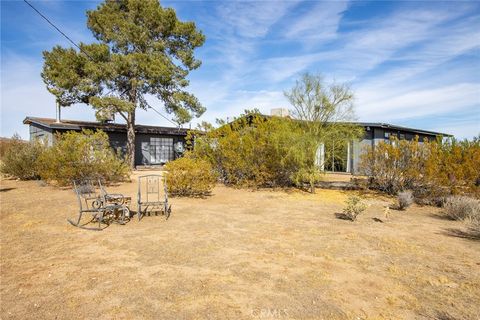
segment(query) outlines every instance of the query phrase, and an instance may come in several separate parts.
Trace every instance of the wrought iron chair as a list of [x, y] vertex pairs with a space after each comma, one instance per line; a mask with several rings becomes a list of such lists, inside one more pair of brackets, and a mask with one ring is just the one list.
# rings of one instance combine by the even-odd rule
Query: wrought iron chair
[[[126, 217], [129, 217], [129, 210], [125, 203], [125, 196], [118, 194], [108, 194], [99, 180], [87, 179], [73, 181], [74, 190], [77, 196], [79, 207], [79, 214], [76, 220], [67, 219], [68, 222], [77, 227], [90, 230], [101, 230], [109, 225], [112, 221], [121, 224], [125, 224]], [[82, 218], [84, 214], [91, 214], [92, 219], [82, 224]], [[85, 226], [92, 222], [98, 222], [98, 227], [89, 227]], [[102, 228], [102, 224], [106, 225]]]
[[143, 215], [154, 212], [163, 214], [167, 220], [171, 212], [171, 206], [168, 202], [168, 197], [166, 177], [162, 175], [146, 175], [144, 176], [140, 176], [138, 181], [138, 198], [137, 196], [138, 209], [137, 213], [139, 222]]

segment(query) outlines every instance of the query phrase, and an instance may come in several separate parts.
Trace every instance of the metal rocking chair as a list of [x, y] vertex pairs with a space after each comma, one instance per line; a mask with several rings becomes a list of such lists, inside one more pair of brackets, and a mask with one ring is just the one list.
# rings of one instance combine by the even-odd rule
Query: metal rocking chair
[[138, 198], [137, 196], [138, 210], [137, 212], [139, 221], [145, 214], [154, 212], [163, 214], [167, 220], [171, 212], [171, 206], [168, 202], [168, 197], [166, 177], [161, 175], [146, 175], [139, 177], [138, 182]]
[[[120, 194], [108, 194], [99, 180], [87, 179], [83, 180], [77, 180], [73, 181], [74, 190], [77, 196], [79, 207], [79, 215], [76, 221], [67, 218], [68, 222], [77, 227], [90, 230], [101, 230], [108, 226], [112, 221], [121, 224], [125, 224], [126, 217], [129, 217], [129, 208], [125, 205], [124, 196]], [[92, 219], [82, 224], [82, 216], [86, 213], [92, 215]], [[98, 223], [98, 227], [89, 227], [85, 226], [92, 222]], [[102, 228], [102, 224], [106, 225]]]

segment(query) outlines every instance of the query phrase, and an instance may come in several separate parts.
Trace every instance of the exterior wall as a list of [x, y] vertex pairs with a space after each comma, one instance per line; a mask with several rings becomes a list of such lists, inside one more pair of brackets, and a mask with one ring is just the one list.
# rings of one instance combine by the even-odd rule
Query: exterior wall
[[419, 137], [419, 141], [424, 141], [425, 139], [431, 141], [435, 140], [437, 136], [431, 135], [419, 134], [406, 131], [396, 130], [386, 128], [370, 127], [370, 132], [366, 129], [364, 138], [362, 140], [353, 142], [353, 155], [352, 174], [360, 174], [359, 169], [361, 158], [361, 154], [365, 153], [368, 149], [374, 147], [383, 141], [387, 141], [390, 139], [386, 135], [387, 132], [389, 136], [396, 135], [400, 139], [404, 139], [409, 141], [413, 140], [417, 136]]
[[[155, 165], [151, 163], [150, 144], [151, 138], [173, 138], [173, 143], [182, 142], [185, 146], [185, 137], [182, 135], [169, 135], [149, 134], [137, 133], [135, 141], [135, 166], [144, 165]], [[33, 123], [29, 125], [30, 135], [30, 140], [48, 138], [48, 145], [52, 145], [54, 141], [54, 134], [69, 131], [67, 130], [54, 130], [37, 125]], [[105, 131], [108, 136], [111, 147], [122, 155], [125, 155], [127, 150], [127, 137], [126, 133], [120, 132], [111, 132]], [[182, 154], [174, 151], [173, 150], [174, 159], [182, 156]]]
[[30, 141], [35, 141], [33, 140], [39, 139], [41, 140], [46, 139], [49, 146], [51, 146], [53, 142], [53, 134], [51, 129], [47, 128], [34, 124], [30, 124], [29, 128], [30, 138], [29, 136]]

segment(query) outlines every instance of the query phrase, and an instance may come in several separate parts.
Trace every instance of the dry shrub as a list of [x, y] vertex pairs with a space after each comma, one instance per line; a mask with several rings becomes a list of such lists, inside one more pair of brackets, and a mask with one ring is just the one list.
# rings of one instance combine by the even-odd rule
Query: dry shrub
[[[274, 118], [268, 119], [256, 112], [249, 112], [230, 123], [220, 122], [220, 127], [216, 129], [206, 123], [201, 129], [203, 134], [195, 136], [195, 146], [192, 157], [209, 161], [219, 176], [222, 182], [228, 185], [254, 187], [284, 186], [293, 184], [292, 177], [302, 167], [306, 160], [304, 153], [298, 152], [296, 147], [300, 142], [299, 136], [301, 133], [291, 120], [283, 118]], [[312, 155], [310, 161], [315, 161]]]
[[166, 163], [165, 167], [167, 171], [168, 185], [168, 190], [170, 194], [180, 196], [204, 196], [209, 194], [215, 185], [217, 177], [210, 163], [207, 161], [199, 159], [194, 159], [188, 156]]
[[398, 207], [400, 210], [404, 210], [410, 206], [414, 201], [413, 193], [411, 190], [407, 190], [405, 191], [399, 192], [397, 196], [398, 203]]
[[453, 220], [469, 220], [474, 223], [480, 221], [480, 200], [479, 200], [465, 196], [452, 196], [447, 198], [444, 204], [444, 214], [449, 218]]
[[366, 205], [362, 202], [360, 198], [356, 196], [349, 196], [346, 202], [346, 206], [343, 210], [343, 216], [352, 221], [356, 220], [357, 216], [366, 210]]
[[14, 135], [8, 143], [8, 147], [4, 152], [0, 169], [2, 173], [23, 180], [39, 179], [38, 159], [44, 151], [45, 147], [43, 142], [38, 140], [30, 142], [22, 141], [18, 135]]
[[477, 215], [477, 216], [473, 218], [469, 218], [467, 221], [469, 229], [469, 231], [473, 237], [474, 236], [476, 238], [480, 238], [480, 215]]
[[109, 144], [109, 140], [107, 134], [102, 131], [83, 130], [82, 132], [69, 132], [56, 136], [54, 145], [46, 150], [40, 157], [38, 164], [40, 177], [47, 181], [54, 181], [59, 185], [68, 185], [73, 180], [85, 178], [103, 178], [106, 182], [119, 181], [123, 181], [129, 178], [130, 169], [120, 156], [114, 153]]
[[452, 138], [443, 140], [418, 142], [418, 138], [411, 141], [402, 140], [392, 137], [390, 141], [382, 142], [365, 152], [361, 158], [361, 168], [365, 174], [370, 176], [370, 186], [394, 195], [401, 190], [409, 189], [413, 191], [416, 198], [425, 203], [432, 203], [447, 196], [454, 194], [468, 194], [474, 196], [480, 196], [480, 169], [480, 138], [475, 138], [471, 141], [458, 141]]

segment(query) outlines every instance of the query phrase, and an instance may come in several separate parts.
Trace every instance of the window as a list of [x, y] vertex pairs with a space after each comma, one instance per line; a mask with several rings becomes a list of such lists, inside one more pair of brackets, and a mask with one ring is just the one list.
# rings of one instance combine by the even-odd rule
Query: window
[[387, 140], [389, 140], [390, 136], [390, 133], [389, 132], [385, 132], [384, 134], [384, 138]]
[[400, 140], [404, 140], [405, 138], [405, 134], [401, 134], [399, 135], [400, 139]]
[[174, 159], [173, 144], [173, 138], [169, 138], [151, 137], [150, 140], [150, 160], [151, 164], [156, 164], [165, 163], [169, 161]]

